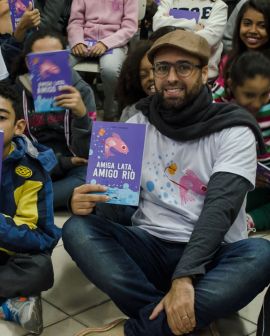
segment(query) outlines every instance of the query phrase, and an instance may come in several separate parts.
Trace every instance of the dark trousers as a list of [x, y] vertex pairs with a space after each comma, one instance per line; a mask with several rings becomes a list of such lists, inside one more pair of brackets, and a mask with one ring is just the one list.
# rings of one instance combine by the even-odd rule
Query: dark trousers
[[38, 295], [42, 292], [52, 287], [53, 283], [53, 268], [50, 254], [44, 253], [34, 254], [18, 253], [12, 256], [10, 256], [3, 252], [0, 252], [0, 303], [9, 298], [20, 296], [29, 296]]

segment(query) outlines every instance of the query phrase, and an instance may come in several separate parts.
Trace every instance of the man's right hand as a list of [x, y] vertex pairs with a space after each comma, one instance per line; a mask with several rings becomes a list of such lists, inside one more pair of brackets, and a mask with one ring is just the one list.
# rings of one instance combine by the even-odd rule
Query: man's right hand
[[105, 202], [109, 200], [110, 199], [107, 195], [101, 194], [95, 194], [95, 192], [104, 192], [108, 189], [105, 186], [92, 184], [85, 184], [83, 185], [78, 187], [74, 189], [73, 194], [71, 200], [71, 209], [74, 215], [88, 215], [93, 212], [94, 209], [96, 205], [96, 202]]
[[76, 45], [72, 48], [71, 52], [72, 50], [72, 52], [75, 56], [86, 57], [88, 56], [88, 51], [87, 46], [82, 43], [80, 43]]

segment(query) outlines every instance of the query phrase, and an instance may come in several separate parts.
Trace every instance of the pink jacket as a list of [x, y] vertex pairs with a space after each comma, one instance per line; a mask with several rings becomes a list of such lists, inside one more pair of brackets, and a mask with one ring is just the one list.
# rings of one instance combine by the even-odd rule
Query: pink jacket
[[84, 40], [88, 38], [103, 42], [109, 49], [126, 45], [138, 29], [138, 1], [134, 0], [73, 0], [71, 9], [71, 13], [67, 29], [69, 44], [71, 48], [72, 48], [79, 43], [85, 43]]

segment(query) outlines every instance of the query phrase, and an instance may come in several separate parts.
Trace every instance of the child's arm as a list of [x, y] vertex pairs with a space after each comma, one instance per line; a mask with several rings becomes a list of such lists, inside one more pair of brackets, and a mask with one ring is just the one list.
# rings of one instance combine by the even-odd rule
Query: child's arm
[[169, 15], [170, 9], [173, 8], [173, 0], [161, 0], [160, 4], [156, 13], [153, 18], [153, 31], [155, 31], [160, 28], [166, 26], [174, 26], [179, 28], [183, 28], [183, 29], [195, 31], [197, 25], [195, 19], [190, 20], [182, 18], [173, 18], [175, 17]]
[[72, 3], [70, 17], [68, 27], [67, 26], [68, 39], [70, 47], [72, 50], [77, 44], [82, 44], [86, 46], [84, 39], [84, 35], [85, 15], [85, 5], [84, 0], [73, 0]]
[[45, 172], [35, 169], [31, 178], [25, 180], [23, 184], [14, 191], [14, 198], [17, 206], [16, 211], [13, 217], [0, 213], [0, 247], [11, 251], [24, 253], [28, 252], [32, 253], [44, 251], [51, 251], [56, 244], [60, 236], [60, 230], [54, 224], [52, 193], [52, 186], [50, 178]]
[[123, 6], [123, 15], [120, 30], [119, 28], [116, 32], [105, 38], [100, 40], [109, 50], [116, 47], [125, 46], [136, 32], [138, 28], [138, 1], [130, 0], [125, 0]]
[[211, 13], [209, 17], [205, 22], [204, 20], [204, 29], [198, 31], [197, 34], [198, 34], [206, 39], [210, 46], [211, 47], [215, 45], [220, 41], [222, 40], [222, 38], [225, 28], [227, 21], [227, 12], [228, 6], [222, 1], [217, 0], [217, 1], [213, 7]]

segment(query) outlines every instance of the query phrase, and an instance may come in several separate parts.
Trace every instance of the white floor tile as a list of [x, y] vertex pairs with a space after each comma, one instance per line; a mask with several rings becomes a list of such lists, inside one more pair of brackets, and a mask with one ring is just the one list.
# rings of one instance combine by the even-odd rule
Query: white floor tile
[[243, 319], [236, 315], [232, 316], [228, 318], [220, 319], [217, 322], [217, 326], [221, 336], [245, 336], [250, 334], [256, 331], [256, 325], [250, 322]]
[[249, 305], [248, 305], [239, 311], [239, 316], [240, 316], [254, 323], [257, 323], [258, 316], [261, 309], [262, 304], [264, 296], [265, 293], [267, 289], [266, 289], [256, 297], [255, 298]]
[[74, 315], [99, 304], [108, 299], [106, 295], [99, 290], [92, 284], [88, 280], [82, 273], [65, 250], [63, 246], [59, 246], [54, 249], [52, 258], [55, 276], [55, 282], [53, 288], [42, 294], [45, 300], [59, 308], [69, 315]]
[[117, 319], [126, 317], [115, 305], [112, 301], [109, 301], [99, 306], [86, 311], [80, 314], [74, 316], [74, 319], [78, 320], [78, 321], [83, 323], [89, 327], [97, 327], [102, 326], [111, 322]]
[[[42, 299], [43, 313], [43, 321], [44, 327], [54, 324], [68, 318], [68, 315], [57, 309], [47, 302], [43, 300]], [[1, 332], [0, 334], [1, 336]]]
[[1, 319], [0, 324], [0, 335], [3, 336], [22, 336], [27, 335], [27, 332], [22, 328], [16, 324], [11, 322], [3, 321]]

